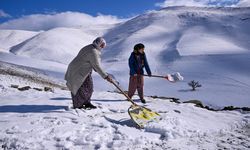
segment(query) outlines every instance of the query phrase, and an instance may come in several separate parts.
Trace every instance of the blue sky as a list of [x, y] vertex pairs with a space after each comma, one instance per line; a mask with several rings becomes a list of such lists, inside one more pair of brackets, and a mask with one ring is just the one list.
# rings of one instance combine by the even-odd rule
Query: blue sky
[[92, 16], [97, 16], [98, 14], [107, 15], [117, 16], [119, 18], [129, 18], [142, 13], [146, 12], [147, 10], [151, 10], [160, 9], [161, 7], [176, 6], [223, 6], [250, 6], [250, 0], [0, 0], [0, 23], [7, 22], [5, 21], [11, 20], [25, 16], [33, 14], [47, 14], [64, 12], [66, 11], [79, 12], [91, 15]]
[[[155, 6], [155, 3], [164, 2], [164, 0], [0, 0], [0, 9], [14, 18], [17, 18], [26, 15], [41, 13], [48, 13], [70, 11], [74, 11], [86, 13], [95, 16], [99, 13], [106, 15], [112, 15], [117, 16], [121, 18], [126, 18], [131, 17], [137, 14], [140, 14], [148, 10], [157, 9], [157, 6]], [[9, 17], [2, 18], [2, 22], [4, 20], [10, 19]]]

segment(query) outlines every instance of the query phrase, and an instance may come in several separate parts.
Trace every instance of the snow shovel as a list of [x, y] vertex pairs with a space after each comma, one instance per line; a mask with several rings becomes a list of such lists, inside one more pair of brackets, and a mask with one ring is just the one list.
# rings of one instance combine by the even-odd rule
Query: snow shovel
[[[181, 81], [185, 78], [182, 76], [181, 76], [179, 72], [178, 72], [171, 74], [167, 74], [166, 76], [156, 75], [151, 75], [151, 77], [163, 78], [166, 79], [171, 82], [176, 82]], [[143, 75], [146, 76], [150, 76], [148, 75]]]
[[160, 116], [157, 112], [153, 112], [153, 111], [145, 107], [137, 105], [120, 87], [112, 80], [111, 82], [127, 99], [127, 100], [131, 102], [133, 104], [129, 107], [128, 112], [131, 118], [140, 128], [144, 128], [149, 122], [158, 121], [160, 120]]

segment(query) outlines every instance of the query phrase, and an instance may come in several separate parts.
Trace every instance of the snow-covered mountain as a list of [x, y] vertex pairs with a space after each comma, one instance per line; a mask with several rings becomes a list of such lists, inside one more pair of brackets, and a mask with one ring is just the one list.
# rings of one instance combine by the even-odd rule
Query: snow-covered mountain
[[[191, 99], [202, 99], [207, 104], [211, 104], [224, 105], [223, 102], [227, 102], [227, 104], [238, 105], [233, 102], [236, 98], [239, 103], [250, 106], [248, 96], [250, 84], [249, 76], [250, 74], [248, 67], [250, 55], [250, 32], [249, 28], [250, 24], [250, 8], [207, 8], [185, 7], [172, 7], [144, 14], [130, 20], [114, 28], [105, 35], [109, 45], [104, 52], [104, 59], [111, 64], [113, 68], [123, 68], [124, 71], [113, 69], [112, 71], [122, 76], [128, 72], [127, 61], [134, 44], [141, 42], [146, 45], [146, 51], [151, 69], [156, 74], [165, 74], [168, 72], [173, 72], [180, 71], [184, 76], [186, 81], [176, 84], [165, 83], [161, 80], [157, 79], [146, 79], [146, 92], [151, 94], [180, 97], [182, 99], [188, 98]], [[191, 80], [196, 80], [201, 82], [203, 86], [199, 92], [189, 92], [187, 84]], [[120, 78], [124, 85], [129, 81]]]
[[[124, 88], [126, 89], [128, 82], [128, 69], [127, 60], [135, 44], [140, 42], [145, 44], [145, 49], [151, 69], [154, 74], [164, 75], [168, 73], [179, 72], [186, 78], [183, 82], [172, 84], [165, 82], [162, 85], [162, 80], [153, 78], [145, 78], [145, 93], [148, 95], [156, 95], [176, 97], [183, 99], [199, 99], [209, 105], [222, 106], [227, 105], [250, 106], [249, 99], [250, 83], [249, 79], [250, 71], [248, 67], [250, 55], [250, 32], [249, 28], [250, 24], [250, 8], [208, 8], [186, 7], [170, 7], [157, 11], [153, 11], [143, 14], [119, 24], [104, 26], [90, 25], [88, 29], [79, 27], [75, 28], [55, 28], [47, 31], [41, 32], [18, 44], [12, 47], [9, 51], [19, 56], [23, 56], [27, 57], [27, 61], [31, 58], [61, 63], [66, 66], [73, 58], [77, 53], [81, 47], [91, 42], [97, 36], [103, 35], [107, 41], [108, 46], [103, 51], [103, 65], [107, 72], [114, 74]], [[198, 81], [204, 86], [197, 92], [190, 92], [187, 83], [192, 80]], [[110, 85], [105, 84], [99, 77], [95, 80], [103, 86], [97, 86], [97, 90], [110, 90]], [[11, 63], [18, 63], [13, 59], [9, 60], [5, 58], [13, 58], [12, 54], [1, 53], [1, 58]], [[66, 71], [64, 69], [59, 72], [62, 74]]]
[[[107, 49], [111, 53], [117, 52], [126, 59], [127, 55], [122, 55], [133, 48], [134, 43], [141, 42], [146, 43], [146, 49], [150, 56], [155, 56], [154, 58], [164, 59], [164, 60], [168, 59], [172, 60], [181, 57], [179, 56], [194, 55], [221, 54], [226, 54], [247, 52], [250, 45], [249, 37], [250, 33], [249, 26], [249, 18], [250, 12], [249, 8], [207, 8], [185, 7], [173, 7], [151, 12], [136, 17], [113, 29], [105, 35], [110, 45]], [[123, 54], [122, 51], [126, 51]], [[107, 58], [109, 53], [107, 53]]]
[[96, 37], [92, 36], [94, 35], [88, 34], [78, 29], [64, 28], [56, 28], [39, 34], [11, 48], [10, 52], [11, 52], [18, 55], [31, 57], [36, 58], [43, 60], [48, 60], [58, 62], [65, 64], [68, 64], [81, 48], [87, 44], [93, 39]]
[[63, 64], [68, 64], [72, 59], [78, 52], [82, 47], [92, 42], [97, 36], [101, 36], [110, 28], [114, 26], [113, 24], [108, 24], [104, 25], [95, 25], [88, 29], [82, 27], [72, 28], [54, 28], [47, 31], [35, 32], [19, 30], [0, 30], [0, 42], [2, 47], [2, 51], [7, 52], [9, 51], [20, 56], [24, 56], [32, 58], [36, 58], [42, 60], [48, 60], [56, 62], [59, 62]]
[[40, 32], [27, 31], [19, 30], [0, 30], [0, 51], [8, 52], [11, 47], [21, 43], [22, 42], [34, 36]]

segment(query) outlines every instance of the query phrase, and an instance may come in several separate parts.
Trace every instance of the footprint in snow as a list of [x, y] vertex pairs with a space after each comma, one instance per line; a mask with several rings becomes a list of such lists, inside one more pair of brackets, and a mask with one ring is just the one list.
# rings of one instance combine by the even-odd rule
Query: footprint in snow
[[108, 110], [114, 113], [126, 113], [127, 111], [128, 110], [118, 109], [110, 109]]

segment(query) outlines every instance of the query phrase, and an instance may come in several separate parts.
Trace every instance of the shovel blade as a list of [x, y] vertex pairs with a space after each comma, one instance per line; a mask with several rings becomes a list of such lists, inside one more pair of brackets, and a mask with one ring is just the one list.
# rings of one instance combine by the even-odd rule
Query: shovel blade
[[128, 110], [128, 112], [131, 118], [140, 128], [144, 128], [148, 123], [156, 121], [157, 122], [159, 121], [161, 117], [160, 116], [157, 112], [153, 112], [153, 111], [145, 107], [136, 105], [132, 105]]

